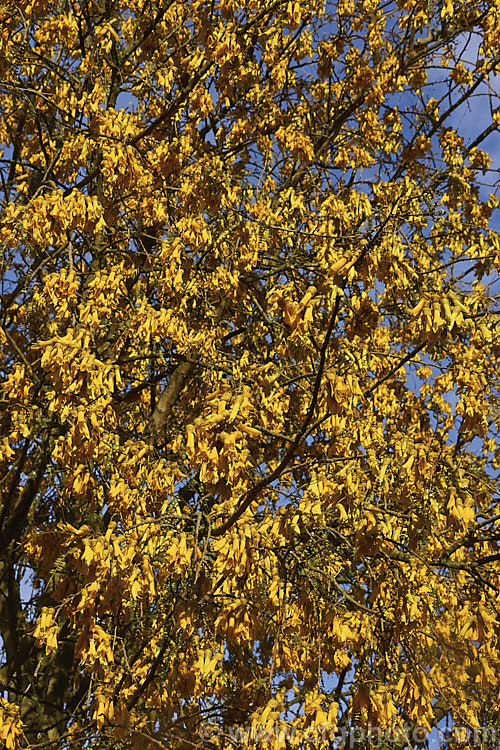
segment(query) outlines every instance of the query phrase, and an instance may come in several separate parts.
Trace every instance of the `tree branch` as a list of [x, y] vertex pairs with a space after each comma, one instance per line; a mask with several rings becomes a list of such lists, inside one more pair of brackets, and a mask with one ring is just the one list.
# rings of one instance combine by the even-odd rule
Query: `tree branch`
[[313, 393], [305, 419], [300, 429], [279, 465], [270, 475], [255, 484], [246, 494], [232, 515], [223, 524], [212, 531], [212, 536], [217, 537], [223, 534], [236, 523], [253, 501], [257, 498], [261, 491], [278, 478], [288, 466], [309, 426], [316, 408], [320, 387], [325, 365], [327, 351], [333, 330], [336, 324], [338, 312], [340, 307], [340, 295], [338, 294], [335, 300], [334, 307], [320, 353], [320, 360], [314, 386]]

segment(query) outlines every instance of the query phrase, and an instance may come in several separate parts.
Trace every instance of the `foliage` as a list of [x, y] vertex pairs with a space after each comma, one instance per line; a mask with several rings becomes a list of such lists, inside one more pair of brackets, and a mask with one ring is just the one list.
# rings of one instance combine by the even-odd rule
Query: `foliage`
[[499, 0], [327, 0], [164, 0], [8, 0], [2, 4], [0, 131], [2, 155], [0, 387], [1, 405], [0, 630], [2, 637], [0, 736], [6, 747], [156, 748], [307, 747], [307, 739], [344, 731], [362, 747], [361, 729], [431, 728], [445, 717], [451, 727], [496, 727], [500, 686], [500, 515], [497, 510], [499, 308], [493, 285], [500, 262], [500, 238], [492, 221], [500, 201], [486, 184], [496, 176], [485, 149], [498, 133], [500, 111], [494, 76], [500, 61]]

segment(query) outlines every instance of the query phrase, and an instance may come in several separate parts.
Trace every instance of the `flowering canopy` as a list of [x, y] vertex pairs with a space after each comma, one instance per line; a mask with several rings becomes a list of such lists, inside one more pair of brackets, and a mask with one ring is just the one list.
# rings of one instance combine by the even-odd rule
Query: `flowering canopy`
[[486, 151], [497, 144], [500, 110], [494, 79], [500, 63], [500, 5], [498, 0], [239, 0], [6, 0], [0, 9], [1, 274], [0, 385], [1, 402], [0, 631], [2, 642], [0, 737], [6, 748], [232, 748], [237, 727], [240, 746], [305, 748], [311, 734], [328, 745], [333, 733], [358, 727], [430, 729], [443, 719], [466, 728], [496, 725], [500, 686], [500, 516], [497, 512], [499, 307], [494, 285], [500, 257], [494, 165]]

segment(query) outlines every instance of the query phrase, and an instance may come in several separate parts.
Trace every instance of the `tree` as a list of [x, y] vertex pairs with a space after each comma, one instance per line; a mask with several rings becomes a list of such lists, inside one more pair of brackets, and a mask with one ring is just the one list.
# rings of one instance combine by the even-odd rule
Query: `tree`
[[497, 172], [484, 148], [498, 148], [500, 33], [499, 2], [470, 1], [270, 0], [157, 0], [22, 0], [2, 5], [1, 74], [1, 402], [0, 632], [2, 637], [0, 737], [6, 747], [153, 748], [306, 747], [312, 737], [334, 747], [333, 731], [354, 746], [373, 746], [368, 730], [390, 747], [397, 729], [405, 728], [412, 746], [445, 717], [449, 727], [496, 729], [499, 690], [500, 516], [498, 512], [499, 308], [495, 287], [500, 251], [494, 218], [499, 205]]

